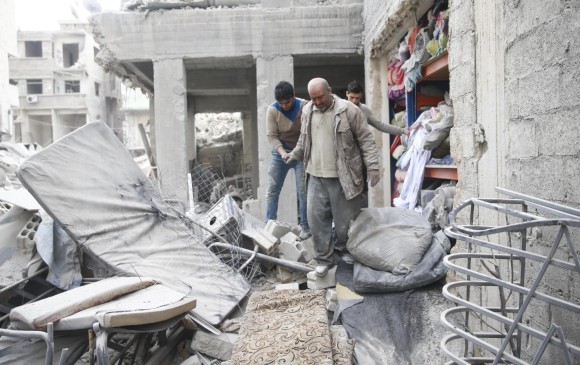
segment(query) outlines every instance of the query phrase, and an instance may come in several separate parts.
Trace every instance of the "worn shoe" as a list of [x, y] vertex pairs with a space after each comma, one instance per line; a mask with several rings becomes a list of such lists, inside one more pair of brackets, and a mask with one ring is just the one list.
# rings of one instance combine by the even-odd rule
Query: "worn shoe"
[[329, 270], [330, 266], [331, 265], [317, 265], [315, 269], [315, 274], [320, 277], [325, 276]]
[[301, 240], [305, 240], [311, 237], [312, 235], [310, 229], [305, 229], [303, 228], [300, 233], [299, 237]]

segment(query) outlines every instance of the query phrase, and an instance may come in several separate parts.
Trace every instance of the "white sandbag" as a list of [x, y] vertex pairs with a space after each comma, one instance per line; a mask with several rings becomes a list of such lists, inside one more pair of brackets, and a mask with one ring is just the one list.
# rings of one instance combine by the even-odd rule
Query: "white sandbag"
[[405, 274], [413, 270], [420, 261], [430, 245], [432, 237], [431, 227], [428, 221], [418, 213], [407, 209], [395, 208], [371, 208], [363, 210], [351, 226], [347, 246], [348, 252], [359, 262], [376, 270], [392, 272], [396, 274]]

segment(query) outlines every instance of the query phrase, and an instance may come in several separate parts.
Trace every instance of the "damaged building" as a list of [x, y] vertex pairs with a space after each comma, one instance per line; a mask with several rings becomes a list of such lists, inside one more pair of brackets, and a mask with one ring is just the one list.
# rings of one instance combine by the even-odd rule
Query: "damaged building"
[[120, 106], [120, 82], [113, 74], [104, 72], [94, 61], [100, 48], [94, 41], [88, 25], [85, 21], [69, 20], [60, 22], [60, 31], [17, 31], [17, 55], [9, 60], [10, 78], [18, 86], [19, 107], [14, 110], [14, 129], [13, 134], [15, 141], [29, 144], [34, 143], [45, 146], [84, 125], [95, 120], [103, 120], [121, 135], [122, 127], [118, 120], [118, 110]]
[[[96, 60], [106, 70], [140, 88], [150, 96], [149, 135], [150, 159], [156, 166], [156, 180], [146, 177], [104, 123], [90, 123], [23, 161], [15, 173], [32, 196], [1, 195], [7, 217], [18, 215], [19, 223], [38, 225], [38, 216], [29, 212], [43, 211], [56, 239], [76, 248], [93, 275], [83, 278], [84, 285], [45, 299], [27, 277], [0, 290], [26, 302], [28, 289], [38, 297], [23, 305], [7, 304], [2, 319], [12, 324], [0, 334], [15, 336], [23, 329], [60, 336], [51, 355], [64, 362], [90, 347], [91, 357], [108, 364], [107, 348], [117, 350], [113, 361], [131, 357], [153, 365], [181, 351], [187, 364], [254, 364], [280, 362], [295, 364], [484, 364], [574, 364], [580, 362], [580, 315], [579, 280], [580, 200], [575, 182], [580, 172], [580, 153], [575, 126], [580, 89], [579, 46], [580, 6], [576, 1], [344, 0], [237, 0], [159, 1], [124, 1], [124, 11], [94, 15], [90, 21], [100, 50]], [[315, 276], [313, 239], [299, 239], [294, 183], [285, 183], [280, 199], [279, 221], [263, 222], [270, 150], [266, 135], [266, 109], [273, 101], [274, 86], [282, 79], [294, 84], [297, 96], [309, 99], [306, 86], [312, 77], [324, 77], [338, 96], [345, 97], [346, 84], [355, 79], [364, 84], [365, 102], [379, 119], [414, 131], [409, 139], [372, 130], [381, 156], [381, 182], [368, 190], [368, 206], [352, 224], [346, 249], [326, 276]], [[0, 355], [17, 357], [19, 348], [2, 337]], [[25, 276], [40, 276], [42, 270], [29, 263]], [[90, 171], [92, 179], [70, 178], [80, 171]], [[101, 309], [87, 301], [108, 298]], [[62, 303], [76, 297], [72, 310]], [[53, 247], [34, 238], [38, 248]], [[21, 249], [34, 245], [20, 238]]]

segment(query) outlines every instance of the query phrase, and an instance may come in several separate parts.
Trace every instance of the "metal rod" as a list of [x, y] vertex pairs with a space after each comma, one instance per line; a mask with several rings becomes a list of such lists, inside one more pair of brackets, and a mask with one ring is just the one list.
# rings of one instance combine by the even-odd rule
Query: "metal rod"
[[555, 203], [527, 195], [509, 190], [504, 188], [496, 187], [495, 190], [499, 193], [509, 196], [514, 197], [533, 203], [538, 207], [542, 207], [561, 212], [580, 218], [580, 210], [572, 208], [571, 207]]
[[[256, 253], [255, 257], [262, 260], [281, 266], [302, 272], [310, 272], [314, 270], [312, 266], [291, 261], [277, 258], [266, 255], [260, 253]], [[251, 256], [255, 253], [253, 251], [229, 244], [225, 243], [214, 242], [209, 246], [210, 250], [213, 247], [219, 247], [232, 250], [242, 255]]]
[[[454, 232], [450, 226], [444, 230], [447, 236], [468, 242], [476, 244], [483, 247], [508, 253], [529, 259], [542, 263], [543, 263], [547, 260], [544, 256], [527, 251], [525, 251], [478, 239], [463, 236]], [[576, 270], [576, 266], [567, 262], [557, 259], [552, 259], [551, 264], [557, 267], [564, 269], [573, 271]], [[463, 255], [461, 254], [453, 254], [449, 257], [456, 255]]]
[[47, 347], [45, 357], [45, 365], [52, 365], [53, 361], [54, 346], [54, 342], [52, 322], [47, 325], [47, 332], [39, 331], [18, 330], [0, 329], [0, 335], [10, 337], [22, 338], [26, 339], [35, 338], [41, 339], [46, 342]]
[[[521, 293], [531, 298], [533, 297], [554, 305], [558, 306], [558, 307], [572, 311], [576, 313], [580, 313], [580, 306], [558, 298], [520, 286], [476, 271], [467, 269], [459, 265], [454, 264], [448, 261], [451, 259], [457, 258], [457, 256], [461, 256], [462, 258], [466, 258], [468, 254], [455, 254], [444, 257], [444, 265], [454, 270], [501, 287], [509, 289], [516, 292]], [[480, 257], [480, 255], [473, 255], [472, 258]]]
[[251, 262], [253, 261], [256, 256], [256, 255], [258, 252], [259, 246], [257, 245], [255, 245], [253, 252], [253, 253], [244, 264], [243, 263], [237, 271], [239, 273]]
[[24, 278], [13, 283], [7, 286], [0, 289], [0, 294], [5, 292], [19, 285], [24, 282], [28, 281], [33, 278], [47, 271], [48, 271], [48, 267], [46, 267], [42, 269], [33, 274], [32, 276]]
[[[510, 318], [505, 317], [487, 308], [483, 307], [451, 294], [450, 290], [463, 285], [470, 286], [482, 286], [486, 285], [491, 286], [491, 283], [468, 281], [461, 281], [445, 285], [442, 291], [444, 297], [461, 306], [445, 310], [441, 316], [441, 320], [444, 325], [447, 320], [445, 316], [452, 314], [458, 311], [464, 311], [469, 314], [468, 310], [481, 314], [502, 324], [510, 325], [516, 322], [519, 330], [541, 340], [542, 340], [546, 337], [546, 333], [535, 329], [529, 326], [514, 321]], [[569, 350], [576, 355], [580, 355], [580, 347], [570, 344], [566, 344]], [[550, 343], [556, 346], [560, 346], [562, 344], [561, 340], [551, 338]]]

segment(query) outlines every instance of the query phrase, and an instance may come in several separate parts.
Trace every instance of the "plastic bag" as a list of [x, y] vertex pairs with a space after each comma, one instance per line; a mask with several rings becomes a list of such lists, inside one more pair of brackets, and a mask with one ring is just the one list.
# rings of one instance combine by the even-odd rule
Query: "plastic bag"
[[387, 293], [405, 291], [419, 288], [438, 281], [446, 275], [448, 269], [445, 266], [443, 260], [450, 248], [450, 243], [443, 231], [439, 231], [433, 237], [429, 248], [423, 257], [421, 261], [412, 272], [406, 275], [396, 275], [392, 273], [374, 270], [355, 261], [353, 279], [354, 289], [359, 293]]

